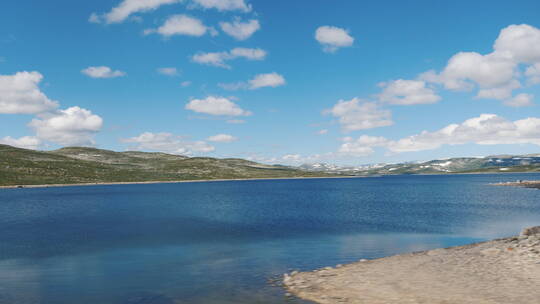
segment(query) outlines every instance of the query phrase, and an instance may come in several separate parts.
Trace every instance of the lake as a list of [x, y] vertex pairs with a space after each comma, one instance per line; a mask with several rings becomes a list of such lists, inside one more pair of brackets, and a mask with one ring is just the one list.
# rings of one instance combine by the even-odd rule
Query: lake
[[86, 186], [50, 188], [0, 189], [0, 303], [107, 304], [238, 303], [306, 303], [299, 300], [287, 300], [282, 289], [266, 282], [294, 269], [305, 270], [402, 253], [464, 244], [517, 234], [524, 226], [540, 225], [540, 191], [535, 189], [490, 186], [489, 183], [522, 179], [540, 179], [540, 174], [483, 174], [477, 175], [393, 176], [362, 178], [325, 179], [265, 180], [134, 185]]

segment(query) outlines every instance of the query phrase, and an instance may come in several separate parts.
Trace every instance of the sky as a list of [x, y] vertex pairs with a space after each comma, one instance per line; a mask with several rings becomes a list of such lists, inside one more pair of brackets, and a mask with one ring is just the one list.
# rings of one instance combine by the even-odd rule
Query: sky
[[66, 146], [88, 146], [119, 151], [132, 150], [155, 151], [192, 156], [235, 157], [262, 162], [294, 165], [321, 162], [346, 165], [416, 161], [453, 157], [540, 153], [540, 1], [454, 1], [254, 0], [106, 0], [84, 1], [58, 0], [5, 0], [0, 5], [0, 143], [31, 149], [50, 150]]

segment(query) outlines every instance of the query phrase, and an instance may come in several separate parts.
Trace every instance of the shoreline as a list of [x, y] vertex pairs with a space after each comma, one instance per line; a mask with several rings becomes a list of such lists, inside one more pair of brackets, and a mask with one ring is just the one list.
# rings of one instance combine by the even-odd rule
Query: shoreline
[[350, 264], [324, 268], [308, 272], [294, 272], [284, 275], [283, 284], [288, 296], [294, 296], [321, 304], [346, 303], [378, 304], [387, 303], [428, 303], [432, 304], [499, 303], [537, 304], [540, 297], [540, 235], [540, 226], [524, 229], [520, 235], [461, 246], [437, 249], [403, 254], [371, 260], [362, 260]]
[[540, 180], [517, 180], [519, 181], [509, 182], [502, 182], [493, 184], [491, 185], [498, 186], [512, 186], [516, 187], [533, 188], [540, 189]]
[[[383, 175], [361, 176], [330, 176], [322, 177], [282, 177], [260, 178], [246, 178], [224, 179], [211, 179], [189, 180], [156, 181], [144, 181], [122, 182], [106, 182], [84, 183], [58, 184], [37, 184], [4, 185], [0, 185], [0, 189], [42, 188], [63, 187], [86, 186], [117, 185], [148, 184], [166, 184], [185, 183], [208, 182], [240, 181], [263, 180], [284, 180], [307, 179], [328, 179], [363, 178], [407, 175], [430, 176], [457, 175], [474, 175], [493, 174], [500, 175], [513, 174], [540, 173], [538, 172], [480, 172], [478, 173], [449, 173], [419, 174], [395, 174]], [[490, 185], [501, 186], [519, 186], [531, 188], [540, 188], [540, 181], [533, 180], [531, 181], [520, 181], [494, 183]]]
[[160, 181], [149, 181], [127, 182], [107, 182], [85, 183], [61, 184], [50, 184], [28, 185], [10, 185], [0, 186], [0, 189], [15, 189], [38, 188], [72, 187], [81, 186], [92, 186], [115, 185], [125, 185], [148, 184], [167, 184], [188, 183], [211, 182], [241, 181], [271, 180], [287, 180], [310, 179], [338, 179], [361, 178], [365, 178], [365, 176], [328, 176], [326, 177], [283, 177], [261, 178], [247, 178], [225, 179], [211, 179], [189, 180]]

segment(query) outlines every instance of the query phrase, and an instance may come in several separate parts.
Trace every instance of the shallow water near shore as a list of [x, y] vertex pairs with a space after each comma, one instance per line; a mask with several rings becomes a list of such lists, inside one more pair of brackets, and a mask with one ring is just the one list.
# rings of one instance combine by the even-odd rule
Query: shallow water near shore
[[305, 270], [407, 252], [459, 245], [517, 234], [521, 228], [540, 224], [540, 191], [536, 189], [491, 186], [490, 183], [540, 178], [540, 174], [482, 174], [475, 175], [395, 176], [348, 179], [265, 180], [200, 183], [96, 186], [86, 187], [15, 189], [0, 189], [0, 303], [158, 304], [177, 303], [305, 303], [298, 300], [287, 300], [281, 287], [270, 286], [267, 281], [293, 269]]

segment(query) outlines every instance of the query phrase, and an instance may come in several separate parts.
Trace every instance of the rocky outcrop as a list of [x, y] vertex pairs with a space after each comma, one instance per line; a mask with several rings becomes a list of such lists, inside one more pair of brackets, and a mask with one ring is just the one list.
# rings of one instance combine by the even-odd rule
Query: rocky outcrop
[[540, 234], [540, 226], [533, 226], [535, 227], [531, 227], [523, 229], [520, 235], [523, 236], [531, 236], [536, 234]]

